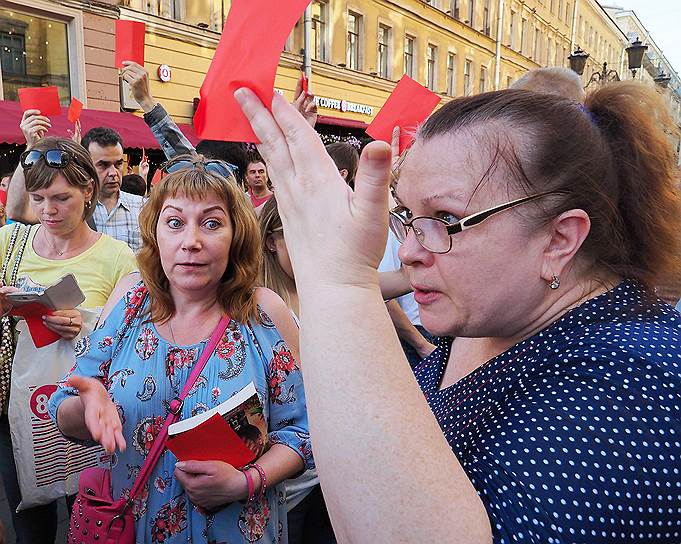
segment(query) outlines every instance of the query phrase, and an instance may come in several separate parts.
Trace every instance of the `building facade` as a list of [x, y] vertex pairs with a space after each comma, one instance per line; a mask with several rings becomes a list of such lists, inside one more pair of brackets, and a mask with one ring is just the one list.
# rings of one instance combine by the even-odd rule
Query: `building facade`
[[[594, 0], [312, 0], [306, 23], [302, 17], [291, 34], [281, 58], [274, 86], [291, 99], [304, 62], [306, 46], [310, 57], [311, 88], [318, 97], [322, 130], [360, 131], [372, 120], [404, 72], [442, 96], [444, 102], [452, 97], [505, 88], [530, 69], [542, 66], [569, 66], [568, 57], [578, 46], [589, 53], [584, 80], [606, 63], [623, 77], [631, 77], [626, 67], [625, 48], [629, 45], [632, 33]], [[3, 99], [16, 101], [16, 87], [53, 84], [58, 86], [65, 105], [72, 95], [84, 101], [87, 108], [114, 111], [136, 109], [127, 89], [121, 86], [114, 64], [114, 25], [117, 18], [142, 21], [147, 25], [145, 58], [153, 93], [179, 123], [191, 123], [200, 87], [212, 59], [231, 1], [227, 0], [121, 0], [98, 1], [0, 0], [0, 31]], [[158, 69], [163, 66], [163, 79]]]

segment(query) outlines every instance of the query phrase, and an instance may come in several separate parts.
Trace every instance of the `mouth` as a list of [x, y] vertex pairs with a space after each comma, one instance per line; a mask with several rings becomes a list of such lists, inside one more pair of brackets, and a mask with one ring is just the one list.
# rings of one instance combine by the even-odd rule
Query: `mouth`
[[427, 287], [422, 285], [412, 284], [412, 287], [415, 301], [420, 305], [425, 305], [430, 304], [436, 301], [442, 294], [441, 292]]
[[177, 266], [185, 267], [190, 268], [199, 268], [208, 266], [204, 263], [185, 262], [187, 263], [178, 263]]
[[42, 219], [41, 222], [44, 226], [45, 225], [53, 226], [60, 223], [61, 221], [62, 220], [48, 219]]

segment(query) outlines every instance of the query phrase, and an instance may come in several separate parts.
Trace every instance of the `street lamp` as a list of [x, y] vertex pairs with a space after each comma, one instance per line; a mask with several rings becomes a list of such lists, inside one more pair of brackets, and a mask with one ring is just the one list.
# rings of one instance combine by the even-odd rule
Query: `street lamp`
[[593, 83], [597, 83], [602, 84], [615, 81], [620, 81], [620, 77], [616, 70], [607, 68], [607, 62], [604, 62], [602, 68], [601, 72], [594, 72], [586, 85], [586, 88]]
[[570, 55], [568, 57], [570, 64], [570, 68], [574, 71], [580, 76], [583, 74], [586, 62], [589, 56], [589, 54], [584, 51], [578, 46], [576, 50]]
[[661, 88], [666, 89], [671, 79], [671, 76], [667, 74], [663, 70], [653, 79], [655, 83], [661, 87]]
[[627, 54], [628, 58], [628, 66], [632, 73], [632, 75], [635, 79], [637, 69], [638, 70], [642, 66], [642, 62], [644, 54], [648, 47], [647, 45], [643, 45], [637, 36], [635, 41], [628, 47], [626, 49]]

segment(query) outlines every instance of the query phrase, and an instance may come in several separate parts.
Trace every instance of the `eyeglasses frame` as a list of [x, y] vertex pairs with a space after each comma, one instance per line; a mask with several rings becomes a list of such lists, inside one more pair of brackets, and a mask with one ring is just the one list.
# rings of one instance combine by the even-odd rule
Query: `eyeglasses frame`
[[[20, 158], [20, 163], [24, 171], [31, 169], [34, 166], [42, 159], [50, 168], [65, 169], [72, 160], [71, 154], [66, 150], [55, 148], [43, 151], [32, 149], [27, 150], [21, 153]], [[67, 159], [65, 163], [57, 165], [50, 164], [47, 160], [47, 154], [54, 151], [59, 152]], [[24, 160], [32, 153], [39, 153], [40, 157], [31, 164], [26, 164]]]
[[391, 217], [395, 217], [405, 228], [406, 233], [405, 238], [401, 243], [405, 240], [409, 233], [408, 228], [414, 229], [413, 222], [419, 219], [424, 219], [435, 220], [445, 225], [449, 240], [449, 247], [444, 251], [434, 251], [424, 245], [421, 241], [417, 240], [422, 247], [428, 251], [435, 254], [446, 254], [452, 249], [452, 236], [463, 231], [478, 225], [490, 217], [498, 213], [552, 194], [561, 194], [565, 191], [548, 191], [524, 197], [474, 213], [463, 218], [454, 223], [450, 223], [440, 218], [429, 216], [419, 216], [406, 221], [403, 218], [396, 210], [404, 207], [399, 206], [389, 212]]

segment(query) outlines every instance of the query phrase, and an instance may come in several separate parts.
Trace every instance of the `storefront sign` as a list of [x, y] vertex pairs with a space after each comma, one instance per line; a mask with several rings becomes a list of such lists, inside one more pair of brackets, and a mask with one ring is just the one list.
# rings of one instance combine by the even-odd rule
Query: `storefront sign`
[[315, 102], [318, 107], [338, 110], [344, 112], [350, 112], [357, 113], [369, 116], [373, 116], [373, 107], [368, 105], [356, 103], [344, 100], [324, 97], [315, 97]]

